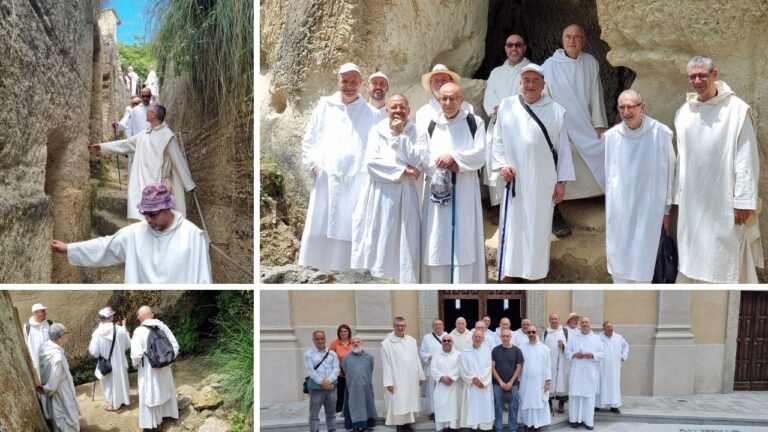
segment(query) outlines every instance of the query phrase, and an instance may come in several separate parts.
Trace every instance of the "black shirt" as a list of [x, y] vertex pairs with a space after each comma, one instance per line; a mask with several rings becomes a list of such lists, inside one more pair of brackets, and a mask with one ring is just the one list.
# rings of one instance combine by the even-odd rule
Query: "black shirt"
[[[522, 365], [524, 363], [524, 359], [521, 350], [517, 347], [513, 345], [509, 348], [505, 348], [501, 345], [497, 345], [492, 351], [492, 360], [495, 364], [495, 369], [498, 375], [504, 382], [508, 382], [512, 377], [518, 364]], [[494, 378], [492, 381], [494, 385], [499, 386], [498, 380]], [[517, 379], [514, 383], [515, 387], [520, 383]]]

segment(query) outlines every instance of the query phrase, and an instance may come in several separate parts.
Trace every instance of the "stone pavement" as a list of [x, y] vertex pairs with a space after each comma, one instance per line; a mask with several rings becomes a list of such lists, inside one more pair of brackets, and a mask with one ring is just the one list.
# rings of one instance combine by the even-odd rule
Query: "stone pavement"
[[[604, 410], [595, 414], [595, 431], [616, 432], [749, 432], [768, 431], [768, 391], [760, 392], [736, 392], [728, 394], [705, 394], [676, 397], [623, 396], [622, 415], [617, 415]], [[291, 403], [271, 404], [261, 404], [256, 420], [260, 425], [260, 430], [274, 432], [307, 431], [308, 401]], [[567, 422], [567, 404], [565, 414], [554, 414], [551, 431], [560, 430], [586, 431], [586, 428], [572, 429]], [[386, 411], [383, 401], [376, 403], [380, 426], [375, 427], [377, 432], [395, 431], [394, 427], [383, 426], [384, 415]], [[434, 423], [429, 421], [424, 412], [414, 429], [424, 431], [434, 431]], [[322, 409], [320, 414], [321, 430], [325, 430], [325, 418]], [[339, 431], [343, 431], [343, 418], [337, 417]]]

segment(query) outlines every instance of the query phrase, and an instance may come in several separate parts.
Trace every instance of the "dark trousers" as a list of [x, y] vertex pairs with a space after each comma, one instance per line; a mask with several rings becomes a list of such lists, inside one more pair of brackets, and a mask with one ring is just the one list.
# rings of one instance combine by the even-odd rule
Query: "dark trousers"
[[343, 411], [344, 404], [344, 400], [346, 385], [345, 376], [338, 376], [337, 385], [337, 398], [335, 408], [336, 413], [339, 413]]

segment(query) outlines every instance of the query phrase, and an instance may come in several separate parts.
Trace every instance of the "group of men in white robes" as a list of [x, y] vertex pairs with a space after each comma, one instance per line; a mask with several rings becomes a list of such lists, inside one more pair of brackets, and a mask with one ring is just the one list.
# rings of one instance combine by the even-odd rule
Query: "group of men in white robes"
[[175, 198], [163, 184], [155, 183], [146, 186], [137, 208], [145, 220], [122, 228], [112, 235], [68, 244], [58, 240], [52, 240], [51, 247], [54, 252], [66, 254], [71, 265], [92, 267], [109, 266], [125, 262], [124, 283], [212, 283], [211, 267], [209, 253], [209, 240], [206, 233], [201, 230], [177, 211], [173, 209]]
[[[176, 391], [170, 366], [154, 368], [144, 360], [149, 348], [149, 334], [151, 326], [159, 328], [173, 348], [173, 358], [178, 354], [178, 344], [173, 334], [165, 324], [155, 318], [149, 306], [141, 306], [137, 316], [141, 325], [135, 329], [132, 339], [125, 327], [125, 320], [118, 326], [114, 321], [115, 312], [110, 306], [99, 310], [100, 324], [93, 333], [88, 350], [92, 357], [105, 359], [111, 364], [111, 372], [102, 372], [97, 364], [95, 376], [101, 381], [106, 403], [103, 408], [107, 411], [118, 411], [122, 405], [130, 405], [128, 374], [128, 366], [124, 354], [129, 348], [133, 366], [138, 369], [139, 427], [151, 430], [160, 425], [165, 417], [178, 418]], [[39, 303], [32, 306], [33, 315], [24, 327], [24, 335], [35, 370], [36, 389], [39, 394], [45, 418], [51, 421], [56, 432], [80, 431], [79, 417], [81, 413], [76, 397], [73, 378], [70, 372], [64, 349], [69, 339], [70, 332], [64, 325], [47, 320], [47, 308]]]

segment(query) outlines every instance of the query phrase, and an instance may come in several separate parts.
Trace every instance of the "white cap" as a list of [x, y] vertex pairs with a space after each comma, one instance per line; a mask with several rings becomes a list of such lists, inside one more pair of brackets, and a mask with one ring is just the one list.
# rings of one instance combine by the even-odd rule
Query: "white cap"
[[530, 71], [535, 72], [544, 77], [544, 72], [542, 67], [536, 64], [532, 63], [529, 64], [522, 68], [521, 73], [521, 74], [525, 72]]
[[348, 72], [355, 71], [359, 74], [362, 75], [362, 74], [359, 68], [356, 64], [352, 63], [345, 63], [339, 68], [338, 75], [340, 75]]
[[114, 315], [116, 313], [115, 312], [111, 307], [107, 306], [98, 312], [99, 318], [103, 319], [108, 318]]
[[379, 77], [383, 78], [389, 82], [388, 77], [383, 73], [379, 71], [370, 76], [368, 79], [367, 83], [370, 84], [371, 80], [374, 78]]
[[38, 303], [32, 306], [31, 310], [33, 313], [40, 310], [44, 310], [48, 309], [43, 305], [44, 304]]

